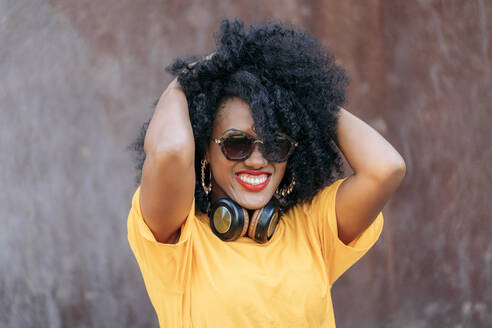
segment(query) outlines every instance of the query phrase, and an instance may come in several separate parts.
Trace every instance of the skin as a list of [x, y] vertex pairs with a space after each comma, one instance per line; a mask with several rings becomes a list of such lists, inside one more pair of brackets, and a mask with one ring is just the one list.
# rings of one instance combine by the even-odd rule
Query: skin
[[406, 173], [406, 166], [402, 157], [385, 138], [369, 125], [341, 107], [337, 128], [338, 146], [354, 172], [340, 186], [336, 196], [336, 212], [338, 228], [338, 238], [347, 245], [367, 228], [374, 220], [391, 196], [401, 183]]
[[[195, 148], [192, 128], [190, 124], [186, 97], [175, 79], [162, 95], [150, 123], [145, 140], [144, 149], [146, 157], [142, 171], [142, 181], [140, 193], [142, 215], [157, 241], [164, 243], [176, 243], [179, 239], [180, 228], [188, 216], [193, 200], [195, 184], [194, 156]], [[346, 110], [341, 108], [337, 128], [338, 146], [354, 172], [341, 184], [336, 196], [336, 211], [338, 236], [343, 243], [348, 244], [369, 226], [401, 183], [406, 173], [405, 161], [386, 139], [370, 126]], [[264, 159], [257, 145], [249, 158], [239, 162], [227, 160], [217, 144], [213, 143], [207, 148], [206, 157], [211, 165], [213, 176], [212, 199], [228, 196], [245, 208], [252, 209], [263, 207], [273, 195], [284, 175], [286, 163], [270, 163]], [[212, 138], [219, 138], [227, 129], [234, 128], [256, 135], [252, 129], [253, 122], [249, 106], [239, 99], [233, 99], [220, 109], [213, 130]], [[266, 188], [258, 192], [252, 192], [244, 189], [234, 178], [235, 172], [243, 169], [264, 170], [272, 173], [272, 179]]]
[[189, 117], [187, 100], [176, 79], [174, 79], [160, 97], [147, 131], [144, 144], [144, 149], [146, 156], [142, 170], [142, 179], [140, 193], [140, 202], [143, 218], [157, 241], [164, 243], [176, 243], [179, 237], [180, 227], [186, 219], [192, 205], [194, 195], [195, 181], [194, 159], [195, 147], [192, 128]]
[[[220, 108], [216, 117], [213, 128], [212, 139], [206, 151], [205, 157], [210, 164], [212, 171], [212, 192], [211, 196], [213, 201], [223, 197], [229, 197], [244, 208], [249, 209], [257, 209], [265, 206], [270, 199], [272, 198], [284, 175], [287, 163], [270, 162], [264, 158], [259, 148], [259, 143], [255, 144], [253, 151], [249, 157], [242, 161], [234, 161], [228, 160], [222, 152], [220, 145], [214, 142], [213, 139], [222, 137], [228, 129], [235, 129], [243, 131], [257, 137], [252, 128], [254, 123], [249, 105], [240, 98], [234, 97], [226, 100]], [[269, 183], [265, 188], [259, 191], [250, 191], [245, 188], [235, 179], [235, 173], [245, 169], [255, 171], [266, 171], [271, 174]]]

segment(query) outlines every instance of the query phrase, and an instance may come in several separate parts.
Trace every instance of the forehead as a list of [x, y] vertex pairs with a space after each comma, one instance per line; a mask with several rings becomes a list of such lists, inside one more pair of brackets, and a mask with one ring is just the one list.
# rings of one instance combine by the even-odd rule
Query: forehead
[[226, 100], [218, 109], [214, 123], [214, 134], [220, 135], [230, 129], [235, 129], [254, 134], [253, 126], [254, 124], [250, 107], [245, 101], [238, 97], [233, 97]]

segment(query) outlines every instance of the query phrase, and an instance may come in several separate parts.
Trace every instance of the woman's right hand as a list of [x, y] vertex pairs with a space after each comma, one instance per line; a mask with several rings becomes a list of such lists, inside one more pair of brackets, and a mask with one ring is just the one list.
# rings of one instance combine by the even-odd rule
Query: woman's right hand
[[175, 243], [179, 240], [180, 228], [186, 219], [193, 202], [195, 183], [194, 156], [195, 146], [186, 97], [176, 77], [162, 94], [156, 107], [145, 137], [144, 148], [146, 156], [142, 170], [142, 179], [140, 193], [140, 204], [143, 217], [157, 241], [165, 243]]

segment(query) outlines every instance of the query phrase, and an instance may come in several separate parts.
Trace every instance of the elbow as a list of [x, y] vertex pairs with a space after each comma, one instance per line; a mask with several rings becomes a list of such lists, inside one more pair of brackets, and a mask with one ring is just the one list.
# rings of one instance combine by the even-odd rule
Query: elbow
[[404, 161], [403, 160], [400, 162], [394, 163], [385, 168], [379, 175], [379, 181], [384, 181], [385, 183], [389, 183], [396, 186], [400, 185], [404, 178], [406, 174], [406, 165]]
[[377, 170], [374, 172], [373, 177], [377, 180], [386, 182], [390, 181], [395, 184], [399, 184], [404, 178], [406, 174], [406, 165], [403, 159], [401, 158], [387, 163], [383, 165]]
[[399, 157], [392, 165], [391, 171], [393, 176], [400, 179], [402, 181], [406, 174], [406, 164], [404, 160], [401, 156], [397, 156]]
[[402, 180], [405, 177], [406, 173], [406, 165], [404, 161], [402, 161], [401, 165], [397, 168], [397, 172], [398, 174], [401, 178]]

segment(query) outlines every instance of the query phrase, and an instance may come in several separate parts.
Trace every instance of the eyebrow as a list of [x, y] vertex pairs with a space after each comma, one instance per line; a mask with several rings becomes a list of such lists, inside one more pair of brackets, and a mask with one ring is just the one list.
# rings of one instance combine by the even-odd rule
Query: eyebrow
[[[254, 135], [246, 131], [234, 128], [230, 128], [232, 129], [229, 129], [223, 132], [223, 134], [228, 134], [236, 132], [240, 132], [251, 135], [253, 136]], [[254, 131], [252, 128], [251, 130], [254, 132]]]

